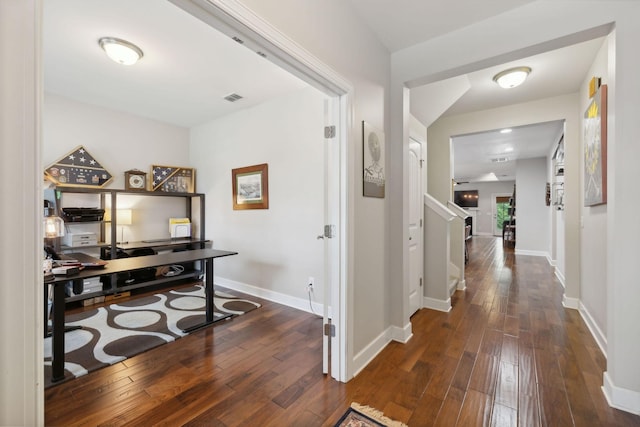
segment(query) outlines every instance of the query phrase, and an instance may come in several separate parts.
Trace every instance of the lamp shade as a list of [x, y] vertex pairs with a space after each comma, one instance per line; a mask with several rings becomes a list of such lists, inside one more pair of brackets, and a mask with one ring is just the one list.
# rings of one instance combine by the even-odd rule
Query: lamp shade
[[124, 65], [133, 65], [144, 55], [141, 49], [135, 45], [125, 40], [111, 37], [104, 37], [99, 39], [98, 43], [110, 59]]
[[116, 223], [119, 225], [131, 225], [132, 223], [132, 210], [130, 209], [117, 209], [116, 212]]
[[44, 217], [43, 223], [44, 237], [48, 239], [51, 239], [64, 236], [65, 233], [63, 220], [59, 217], [55, 216]]

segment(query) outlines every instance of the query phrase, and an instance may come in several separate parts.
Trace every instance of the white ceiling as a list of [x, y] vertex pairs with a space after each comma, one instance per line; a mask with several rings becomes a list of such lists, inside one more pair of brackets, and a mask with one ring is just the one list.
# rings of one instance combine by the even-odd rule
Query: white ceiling
[[[184, 127], [190, 127], [305, 87], [305, 83], [167, 1], [153, 0], [48, 0], [43, 3], [44, 74], [45, 90], [83, 102], [121, 111]], [[464, 90], [449, 93], [449, 98], [461, 97], [447, 110], [450, 101], [441, 92], [447, 88], [446, 81], [411, 90], [411, 112], [428, 125], [439, 115], [459, 114], [569, 93], [577, 92], [603, 40], [599, 39], [454, 78], [464, 83]], [[464, 27], [528, 3], [533, 0], [428, 0], [403, 0], [400, 4], [383, 0], [348, 0], [364, 21], [391, 52]], [[488, 156], [497, 151], [496, 144], [506, 144], [505, 139], [485, 141], [491, 134], [476, 134], [455, 140], [465, 149], [455, 147], [455, 177], [459, 180], [475, 180], [481, 175], [492, 172], [502, 179], [513, 176], [513, 169], [497, 169]], [[549, 128], [548, 124], [512, 133], [508, 142], [514, 146], [513, 157], [546, 153], [553, 142], [545, 138], [556, 133], [558, 123]], [[97, 39], [105, 36], [118, 37], [137, 44], [145, 53], [139, 64], [127, 67], [110, 61], [98, 46]], [[511, 65], [528, 65], [534, 70], [524, 86], [503, 91], [491, 80], [494, 74]], [[444, 106], [433, 118], [433, 92], [431, 86], [438, 86]], [[245, 97], [236, 103], [230, 103], [222, 98], [233, 92]], [[473, 150], [469, 156], [476, 162], [463, 162], [465, 150]], [[489, 163], [492, 170], [479, 168]], [[530, 134], [540, 131], [537, 137]]]
[[[44, 82], [46, 91], [84, 102], [134, 114], [183, 127], [190, 127], [307, 86], [300, 80], [167, 1], [153, 0], [48, 0], [44, 2], [43, 29]], [[144, 52], [143, 59], [133, 66], [123, 66], [108, 59], [98, 44], [98, 39], [106, 36], [121, 38], [138, 45]], [[231, 104], [222, 98], [232, 93], [237, 93], [245, 98]]]

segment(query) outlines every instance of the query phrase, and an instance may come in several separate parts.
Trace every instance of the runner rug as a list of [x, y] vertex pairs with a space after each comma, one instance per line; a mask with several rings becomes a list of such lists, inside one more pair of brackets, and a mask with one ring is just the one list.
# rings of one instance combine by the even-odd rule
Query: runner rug
[[[81, 329], [65, 332], [65, 376], [78, 377], [106, 366], [112, 365], [135, 355], [166, 343], [174, 341], [188, 334], [181, 330], [203, 322], [205, 315], [204, 287], [199, 285], [144, 297], [121, 303], [109, 305], [92, 310], [66, 316], [66, 326], [81, 326]], [[214, 296], [214, 318], [220, 318], [243, 314], [260, 307], [260, 304], [216, 290]], [[44, 348], [45, 362], [45, 387], [51, 386], [51, 338], [45, 338]]]
[[407, 425], [401, 422], [393, 420], [387, 417], [379, 410], [353, 402], [334, 427], [407, 427]]

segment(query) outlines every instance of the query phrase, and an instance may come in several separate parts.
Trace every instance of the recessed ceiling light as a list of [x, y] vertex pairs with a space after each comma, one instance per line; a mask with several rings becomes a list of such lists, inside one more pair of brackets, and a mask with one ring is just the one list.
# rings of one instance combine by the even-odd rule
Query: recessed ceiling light
[[504, 150], [505, 153], [509, 153], [514, 151], [514, 148], [512, 147], [506, 147]]
[[109, 58], [118, 63], [125, 65], [134, 65], [139, 59], [143, 57], [143, 53], [141, 49], [135, 45], [125, 40], [111, 37], [103, 37], [98, 40], [98, 42]]
[[532, 71], [530, 67], [517, 67], [505, 70], [495, 75], [493, 79], [499, 86], [506, 89], [513, 88], [522, 84], [526, 79], [530, 73]]
[[500, 133], [504, 134], [511, 133], [512, 131], [512, 129], [510, 128], [507, 128], [500, 130]]

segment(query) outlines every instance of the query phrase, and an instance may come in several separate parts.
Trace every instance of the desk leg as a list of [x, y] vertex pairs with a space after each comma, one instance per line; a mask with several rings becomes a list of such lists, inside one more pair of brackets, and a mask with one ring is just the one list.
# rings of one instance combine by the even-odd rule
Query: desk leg
[[213, 323], [214, 315], [213, 311], [214, 281], [214, 268], [213, 263], [215, 259], [211, 258], [203, 261], [205, 264], [205, 296], [206, 317], [205, 324]]
[[64, 379], [64, 366], [65, 332], [64, 328], [65, 322], [65, 287], [63, 283], [54, 284], [53, 307], [52, 336], [52, 382], [56, 382]]
[[231, 317], [231, 315], [225, 316], [214, 320], [214, 305], [213, 301], [214, 295], [214, 258], [209, 258], [204, 260], [203, 260], [205, 268], [205, 321], [204, 323], [183, 329], [183, 332], [189, 333], [212, 324], [218, 320], [225, 318]]

